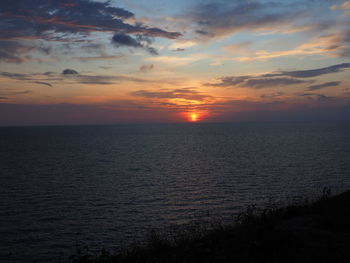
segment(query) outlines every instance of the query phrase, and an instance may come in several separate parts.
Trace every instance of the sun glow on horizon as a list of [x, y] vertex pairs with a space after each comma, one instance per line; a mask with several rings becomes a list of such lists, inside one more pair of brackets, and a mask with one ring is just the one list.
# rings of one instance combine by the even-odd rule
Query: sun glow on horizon
[[201, 122], [205, 120], [207, 120], [208, 116], [210, 116], [209, 112], [208, 111], [196, 110], [190, 110], [192, 111], [182, 112], [181, 115], [187, 120], [185, 121], [194, 123], [198, 122]]
[[190, 116], [192, 122], [194, 122], [198, 121], [198, 117], [199, 117], [197, 113], [191, 113]]

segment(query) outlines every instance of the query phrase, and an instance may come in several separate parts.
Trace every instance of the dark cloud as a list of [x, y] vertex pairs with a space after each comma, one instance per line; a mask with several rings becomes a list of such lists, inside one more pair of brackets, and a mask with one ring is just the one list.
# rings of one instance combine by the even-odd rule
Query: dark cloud
[[32, 93], [32, 91], [30, 90], [25, 90], [23, 91], [16, 91], [8, 92], [8, 94], [15, 95], [19, 95]]
[[204, 94], [190, 88], [185, 88], [183, 89], [166, 90], [162, 91], [155, 91], [139, 90], [131, 93], [132, 95], [142, 97], [148, 98], [169, 99], [175, 99], [198, 100], [202, 100], [207, 98], [211, 98], [211, 96], [209, 95]]
[[133, 25], [126, 23], [124, 19], [133, 17], [134, 14], [124, 9], [110, 6], [110, 1], [102, 2], [97, 2], [90, 0], [66, 0], [58, 1], [36, 0], [18, 0], [14, 1], [10, 0], [2, 0], [0, 4], [0, 15], [2, 18], [1, 29], [3, 38], [34, 37], [44, 36], [49, 37], [49, 34], [43, 34], [52, 31], [59, 33], [87, 33], [96, 31], [123, 32], [133, 34], [145, 34], [156, 37], [176, 38], [181, 35], [176, 32], [168, 32], [158, 28], [150, 28], [140, 23]]
[[277, 78], [262, 78], [258, 76], [257, 77], [253, 76], [239, 76], [235, 77], [226, 77], [220, 78], [221, 82], [217, 83], [209, 83], [205, 84], [208, 86], [225, 87], [230, 87], [238, 85], [238, 86], [259, 89], [277, 86], [292, 85], [306, 83], [306, 81], [298, 79], [292, 78], [287, 78], [283, 77]]
[[[24, 44], [23, 40], [32, 41], [42, 39], [46, 40], [63, 41], [72, 41], [77, 38], [80, 41], [84, 41], [81, 36], [87, 35], [93, 32], [107, 32], [128, 35], [141, 35], [149, 37], [159, 37], [173, 39], [180, 37], [182, 35], [177, 32], [170, 32], [157, 28], [149, 27], [141, 23], [129, 24], [126, 19], [134, 17], [133, 13], [122, 8], [111, 6], [111, 1], [99, 2], [88, 0], [65, 0], [59, 1], [37, 0], [2, 0], [0, 3], [0, 34], [1, 38], [0, 49], [0, 59], [10, 62], [20, 63], [25, 61], [22, 55], [38, 48], [38, 44], [28, 45]], [[154, 49], [150, 47], [145, 47], [145, 49], [152, 53], [156, 53]], [[40, 51], [48, 53], [49, 49], [42, 48]], [[82, 48], [94, 48], [91, 45]], [[12, 41], [11, 43], [5, 41]]]
[[251, 78], [253, 77], [247, 76], [229, 76], [231, 77], [226, 77], [220, 78], [220, 81], [222, 82], [218, 83], [207, 84], [205, 85], [220, 87], [225, 87], [234, 86], [242, 83]]
[[0, 96], [0, 100], [4, 100], [8, 99], [8, 97], [4, 97]]
[[148, 72], [154, 69], [154, 64], [146, 64], [148, 65], [144, 65], [140, 66], [139, 70], [142, 72]]
[[121, 47], [123, 46], [137, 48], [142, 48], [144, 49], [153, 55], [157, 55], [158, 53], [154, 48], [149, 46], [149, 45], [151, 41], [150, 39], [145, 37], [146, 36], [136, 36], [136, 38], [134, 38], [126, 34], [122, 33], [118, 33], [114, 35], [112, 39], [112, 43], [117, 47]]
[[0, 72], [0, 76], [13, 79], [20, 80], [31, 80], [31, 76], [27, 74], [16, 73], [4, 72]]
[[244, 86], [252, 88], [257, 89], [272, 87], [277, 86], [292, 85], [304, 83], [307, 81], [297, 79], [289, 78], [258, 78], [256, 79], [248, 79], [248, 80], [244, 82]]
[[306, 97], [311, 100], [316, 100], [321, 102], [330, 101], [334, 99], [334, 97], [327, 96], [322, 94], [306, 93], [301, 93], [303, 94], [298, 94], [298, 96], [305, 97]]
[[207, 36], [211, 35], [212, 36], [209, 32], [202, 30], [195, 30], [195, 34], [196, 32], [197, 34]]
[[340, 82], [342, 81], [336, 81], [332, 82], [328, 82], [316, 85], [314, 85], [307, 87], [307, 90], [311, 91], [316, 90], [327, 87], [332, 87], [337, 86], [342, 83]]
[[137, 82], [146, 83], [149, 81], [144, 79], [134, 77], [120, 76], [100, 75], [78, 75], [75, 81], [82, 84], [89, 84], [106, 85], [115, 84], [121, 82], [129, 82], [127, 81], [133, 82]]
[[186, 50], [183, 48], [178, 48], [171, 51], [178, 52], [182, 52]]
[[65, 75], [78, 75], [79, 74], [76, 70], [70, 69], [66, 69], [62, 71], [62, 74]]
[[47, 86], [50, 87], [52, 87], [52, 84], [48, 83], [49, 82], [35, 81], [34, 83]]
[[346, 69], [350, 68], [350, 63], [343, 63], [341, 64], [334, 65], [327, 67], [321, 68], [308, 70], [290, 71], [283, 71], [262, 75], [265, 77], [288, 76], [291, 77], [303, 78], [307, 78], [314, 77], [322, 75], [334, 73], [341, 72], [345, 69]]
[[[9, 41], [5, 40], [0, 40], [0, 61], [3, 61], [11, 63], [20, 63], [28, 61], [30, 61], [33, 59], [27, 54], [34, 51], [35, 51], [46, 54], [48, 54], [51, 52], [51, 48], [47, 46], [45, 46], [41, 43], [39, 42], [34, 44], [32, 43], [30, 44], [26, 42], [15, 41], [13, 40]], [[0, 26], [1, 28], [1, 23]]]
[[112, 41], [117, 47], [122, 46], [139, 47], [143, 47], [141, 43], [135, 39], [126, 34], [118, 33], [113, 36]]

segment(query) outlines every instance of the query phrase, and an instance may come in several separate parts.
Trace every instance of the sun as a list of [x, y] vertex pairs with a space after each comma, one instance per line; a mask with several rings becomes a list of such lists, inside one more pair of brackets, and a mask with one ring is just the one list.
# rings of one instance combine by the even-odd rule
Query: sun
[[201, 122], [207, 118], [208, 114], [208, 112], [204, 111], [193, 110], [193, 111], [182, 112], [181, 114], [186, 120], [186, 122], [190, 122], [194, 123]]
[[198, 114], [196, 113], [191, 113], [190, 116], [191, 121], [194, 122], [198, 121]]

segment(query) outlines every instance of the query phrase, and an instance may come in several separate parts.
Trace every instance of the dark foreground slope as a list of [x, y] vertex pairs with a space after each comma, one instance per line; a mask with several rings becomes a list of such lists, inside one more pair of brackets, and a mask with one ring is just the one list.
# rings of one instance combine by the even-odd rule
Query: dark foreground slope
[[253, 209], [249, 209], [239, 217], [238, 222], [231, 225], [218, 226], [214, 229], [198, 229], [184, 235], [179, 235], [175, 238], [162, 238], [156, 235], [151, 235], [148, 245], [131, 248], [121, 253], [113, 255], [103, 251], [99, 256], [95, 256], [78, 254], [70, 259], [74, 262], [270, 262], [350, 262], [350, 191], [330, 198], [325, 196], [320, 200], [314, 203], [262, 211], [255, 213]]

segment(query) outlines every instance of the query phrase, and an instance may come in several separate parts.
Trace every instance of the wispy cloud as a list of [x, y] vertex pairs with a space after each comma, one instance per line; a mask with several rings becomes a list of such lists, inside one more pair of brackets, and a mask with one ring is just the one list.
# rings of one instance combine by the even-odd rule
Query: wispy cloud
[[350, 68], [350, 63], [341, 63], [343, 64], [338, 64], [327, 67], [314, 69], [307, 70], [287, 71], [281, 71], [274, 73], [266, 74], [262, 76], [266, 77], [287, 76], [292, 77], [303, 78], [307, 78], [319, 76], [329, 74], [341, 72], [345, 70]]
[[252, 41], [242, 41], [244, 42], [240, 42], [228, 45], [224, 47], [225, 49], [226, 50], [230, 52], [231, 53], [235, 53], [233, 54], [240, 52], [241, 52], [245, 50], [251, 45], [252, 45]]
[[[28, 54], [32, 52], [38, 52], [44, 54], [48, 54], [52, 51], [50, 47], [45, 45], [39, 41], [33, 43], [28, 41], [23, 41], [3, 40], [0, 39], [0, 62], [3, 61], [9, 63], [19, 63], [33, 61], [33, 60]], [[1, 23], [0, 26], [1, 29]]]
[[[313, 69], [308, 70], [286, 71], [281, 71], [265, 74], [259, 75], [233, 76], [229, 76], [218, 78], [219, 82], [213, 83], [206, 83], [205, 86], [222, 87], [247, 87], [257, 89], [267, 88], [269, 87], [290, 85], [303, 84], [307, 83], [314, 82], [314, 80], [304, 80], [304, 78], [310, 78], [328, 74], [337, 73], [350, 68], [350, 63], [343, 63], [323, 68]], [[325, 83], [311, 86], [308, 87], [309, 90], [313, 90], [318, 89], [325, 87], [336, 86], [340, 84], [340, 81], [334, 81]]]
[[91, 56], [73, 57], [73, 59], [79, 60], [84, 62], [91, 61], [99, 61], [114, 60], [118, 60], [126, 57], [122, 54], [119, 55], [107, 55]]
[[341, 5], [333, 5], [329, 8], [334, 11], [338, 10], [349, 9], [350, 9], [350, 1], [346, 1]]
[[244, 86], [256, 89], [266, 88], [270, 87], [279, 86], [292, 85], [305, 83], [307, 81], [291, 78], [256, 78], [252, 79], [249, 79], [244, 82]]
[[311, 91], [316, 90], [317, 90], [327, 87], [332, 87], [337, 86], [342, 83], [340, 82], [342, 81], [334, 81], [332, 82], [328, 82], [316, 85], [314, 85], [307, 87], [307, 90]]
[[175, 99], [196, 100], [201, 100], [209, 98], [212, 98], [212, 96], [205, 94], [202, 93], [191, 88], [182, 88], [184, 89], [164, 90], [158, 91], [140, 90], [130, 93], [134, 96], [144, 97], [147, 98], [168, 99]]
[[77, 70], [71, 69], [65, 69], [60, 73], [49, 72], [43, 73], [38, 73], [28, 74], [18, 73], [0, 72], [0, 77], [8, 78], [20, 81], [25, 81], [29, 83], [34, 83], [44, 85], [51, 87], [55, 84], [63, 85], [61, 83], [68, 83], [72, 84], [76, 83], [81, 84], [102, 85], [106, 85], [115, 84], [122, 82], [133, 82], [146, 83], [151, 81], [146, 79], [129, 76], [117, 75], [92, 75], [80, 74]]
[[35, 81], [34, 83], [47, 86], [50, 87], [52, 87], [52, 84], [48, 83], [49, 82]]
[[160, 56], [147, 58], [148, 61], [157, 62], [158, 62], [170, 65], [171, 66], [184, 66], [200, 60], [209, 58], [211, 57], [207, 54], [200, 54], [196, 53], [198, 54], [193, 54], [186, 56]]
[[139, 69], [141, 72], [145, 73], [151, 71], [155, 68], [154, 64], [148, 64], [144, 65], [141, 65]]
[[286, 9], [282, 12], [275, 12], [276, 8], [284, 8], [284, 4], [280, 2], [244, 1], [231, 1], [222, 3], [217, 1], [213, 1], [205, 4], [199, 4], [189, 15], [197, 25], [196, 32], [200, 35], [205, 37], [214, 38], [226, 36], [244, 30], [251, 30], [255, 31], [260, 30], [269, 30], [278, 26], [288, 23], [295, 18], [297, 12], [296, 10]]
[[311, 100], [315, 100], [323, 102], [328, 101], [334, 100], [336, 98], [329, 96], [327, 96], [323, 94], [307, 93], [301, 93], [303, 94], [297, 94], [299, 95], [297, 96], [306, 97]]
[[276, 78], [260, 78], [265, 76], [234, 76], [232, 77], [227, 77], [219, 78], [220, 82], [216, 83], [209, 83], [205, 84], [208, 86], [221, 87], [231, 87], [236, 86], [247, 87], [256, 89], [260, 89], [265, 88], [278, 86], [291, 85], [306, 83], [306, 81], [298, 79], [282, 77]]
[[[244, 1], [240, 0], [234, 1], [226, 1], [208, 0], [196, 5], [186, 13], [185, 18], [190, 21], [188, 24], [192, 25], [192, 32], [196, 35], [194, 38], [201, 41], [210, 41], [219, 39], [243, 32], [257, 33], [260, 34], [264, 33], [273, 34], [288, 34], [306, 32], [318, 32], [324, 30], [334, 23], [331, 21], [326, 21], [317, 17], [317, 12], [310, 12], [310, 10], [319, 10], [319, 1], [304, 1], [300, 0], [292, 1], [270, 1], [256, 0]], [[322, 9], [327, 11], [326, 7]]]

